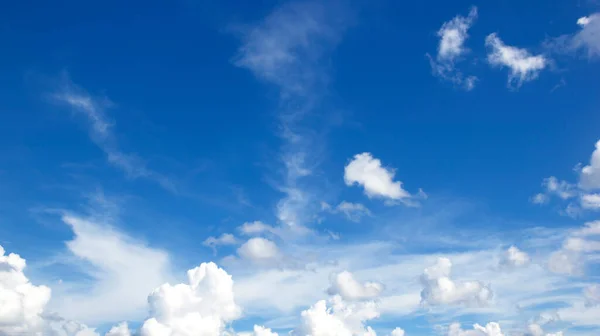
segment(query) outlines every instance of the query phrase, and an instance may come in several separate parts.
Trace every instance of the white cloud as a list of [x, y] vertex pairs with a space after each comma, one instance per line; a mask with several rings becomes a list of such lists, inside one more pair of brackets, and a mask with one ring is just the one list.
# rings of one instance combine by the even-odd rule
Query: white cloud
[[432, 68], [433, 74], [445, 80], [447, 80], [467, 90], [472, 90], [477, 80], [476, 76], [464, 76], [462, 72], [456, 69], [455, 63], [459, 61], [468, 51], [464, 44], [468, 37], [468, 31], [477, 17], [477, 8], [473, 7], [467, 17], [459, 16], [454, 17], [451, 21], [445, 22], [437, 33], [440, 40], [438, 48], [438, 52], [435, 60], [428, 55], [430, 60], [430, 64]]
[[334, 275], [331, 280], [331, 285], [327, 292], [332, 295], [338, 294], [345, 300], [351, 300], [375, 298], [382, 292], [383, 288], [382, 284], [375, 282], [369, 282], [361, 283], [357, 281], [351, 273], [347, 271], [343, 271]]
[[574, 275], [583, 275], [585, 265], [589, 257], [600, 251], [600, 240], [598, 240], [600, 233], [600, 221], [592, 221], [584, 224], [582, 228], [571, 231], [564, 240], [561, 248], [550, 255], [548, 262], [548, 268], [553, 272], [561, 274]]
[[530, 262], [530, 258], [528, 254], [520, 250], [516, 246], [512, 246], [506, 250], [501, 261], [501, 265], [505, 266], [514, 267], [521, 267], [526, 265]]
[[62, 316], [72, 320], [83, 321], [89, 324], [110, 321], [139, 319], [145, 315], [147, 294], [158, 285], [172, 278], [169, 267], [170, 260], [166, 252], [148, 247], [143, 243], [117, 230], [109, 224], [96, 218], [85, 218], [70, 214], [66, 214], [61, 219], [73, 229], [74, 238], [66, 243], [69, 252], [76, 260], [60, 258], [57, 262], [66, 263], [76, 270], [84, 273], [88, 280], [83, 287], [79, 280], [65, 281], [53, 287], [61, 299], [51, 301], [50, 306]]
[[577, 23], [581, 28], [581, 30], [571, 37], [572, 48], [577, 49], [583, 49], [587, 50], [588, 57], [592, 58], [600, 56], [600, 13], [596, 13], [586, 17], [578, 18]]
[[238, 229], [242, 234], [247, 235], [258, 235], [264, 233], [269, 232], [273, 233], [275, 231], [273, 227], [264, 223], [260, 221], [256, 221], [252, 222], [247, 222], [240, 226]]
[[213, 263], [204, 263], [197, 267], [188, 271], [188, 284], [180, 284], [173, 286], [169, 284], [164, 284], [153, 291], [147, 299], [150, 306], [151, 317], [144, 322], [141, 328], [141, 336], [159, 336], [163, 335], [182, 336], [216, 336], [221, 335], [227, 323], [239, 318], [241, 314], [241, 308], [234, 302], [233, 281], [230, 275]]
[[582, 189], [587, 190], [600, 189], [600, 141], [597, 141], [595, 145], [595, 149], [592, 154], [589, 165], [584, 166], [581, 170], [580, 174], [580, 178], [579, 185]]
[[351, 221], [358, 222], [365, 216], [371, 216], [372, 214], [370, 210], [364, 205], [360, 203], [355, 203], [344, 201], [332, 208], [329, 204], [325, 202], [321, 202], [321, 210], [329, 212], [333, 214], [341, 213], [344, 214], [347, 219]]
[[52, 95], [52, 99], [57, 103], [69, 106], [74, 111], [86, 117], [89, 123], [89, 131], [91, 140], [105, 153], [108, 162], [114, 166], [120, 169], [130, 178], [146, 178], [154, 181], [164, 188], [170, 191], [175, 191], [175, 187], [172, 181], [168, 178], [148, 168], [145, 162], [135, 155], [121, 151], [117, 141], [111, 129], [115, 125], [107, 117], [105, 113], [106, 108], [113, 105], [107, 98], [97, 99], [93, 97], [83, 89], [75, 84], [65, 75], [61, 88], [57, 92]]
[[499, 324], [495, 322], [491, 322], [485, 325], [487, 326], [482, 326], [478, 324], [473, 325], [473, 329], [469, 330], [462, 330], [459, 323], [455, 323], [451, 324], [448, 331], [447, 336], [505, 336], [502, 332]]
[[548, 195], [547, 195], [543, 193], [539, 193], [535, 195], [534, 195], [531, 200], [534, 204], [543, 204], [547, 203], [549, 199]]
[[354, 156], [352, 160], [345, 166], [344, 178], [346, 185], [350, 186], [357, 184], [363, 187], [366, 195], [369, 197], [381, 197], [396, 201], [400, 201], [408, 199], [412, 197], [407, 191], [402, 188], [402, 182], [398, 181], [394, 181], [395, 174], [394, 170], [383, 167], [380, 160], [374, 157], [369, 153], [365, 152]]
[[99, 336], [95, 331], [82, 324], [64, 319], [48, 311], [47, 305], [51, 297], [51, 289], [45, 286], [37, 286], [31, 283], [24, 273], [26, 266], [26, 261], [18, 255], [13, 253], [6, 255], [4, 248], [0, 245], [0, 335], [6, 336], [15, 335], [38, 335], [61, 336]]
[[456, 282], [450, 278], [452, 263], [448, 258], [439, 258], [436, 264], [425, 269], [421, 277], [421, 281], [423, 288], [421, 294], [422, 302], [432, 306], [448, 304], [463, 304], [479, 306], [487, 305], [492, 298], [492, 292], [490, 288], [479, 281], [468, 281]]
[[258, 263], [270, 263], [275, 262], [281, 259], [282, 255], [279, 249], [275, 243], [265, 238], [256, 237], [248, 240], [248, 241], [238, 248], [237, 252], [242, 258]]
[[238, 242], [234, 235], [232, 234], [227, 233], [223, 233], [222, 235], [218, 237], [213, 237], [213, 236], [206, 238], [202, 244], [211, 248], [216, 252], [216, 248], [217, 246], [226, 245], [234, 245], [238, 243]]
[[508, 67], [510, 71], [508, 80], [509, 86], [513, 86], [520, 87], [524, 82], [533, 80], [537, 78], [541, 70], [547, 67], [549, 62], [544, 55], [531, 55], [527, 50], [511, 46], [507, 46], [494, 32], [486, 37], [485, 43], [489, 50], [487, 57], [489, 63], [493, 66]]
[[595, 193], [593, 194], [585, 194], [581, 195], [580, 202], [581, 206], [583, 209], [594, 210], [600, 210], [600, 194]]
[[405, 331], [402, 329], [398, 327], [393, 330], [392, 331], [390, 335], [393, 336], [405, 336]]
[[264, 326], [254, 325], [253, 330], [254, 331], [250, 333], [246, 332], [243, 332], [237, 333], [237, 336], [278, 336], [278, 333], [272, 331], [271, 329], [263, 327]]
[[375, 332], [369, 327], [365, 327], [365, 322], [379, 317], [379, 313], [374, 302], [363, 302], [347, 303], [338, 295], [331, 297], [328, 301], [320, 300], [311, 307], [301, 313], [302, 324], [296, 331], [298, 334], [316, 336], [375, 336]]
[[548, 269], [554, 273], [570, 275], [578, 275], [582, 273], [584, 264], [581, 256], [577, 253], [570, 251], [558, 250], [550, 255], [548, 262]]
[[131, 336], [132, 334], [127, 323], [123, 322], [118, 325], [111, 328], [107, 334], [104, 336]]

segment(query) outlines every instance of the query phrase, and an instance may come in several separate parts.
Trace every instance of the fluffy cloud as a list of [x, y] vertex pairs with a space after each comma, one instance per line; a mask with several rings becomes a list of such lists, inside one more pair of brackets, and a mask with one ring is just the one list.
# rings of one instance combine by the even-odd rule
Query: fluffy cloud
[[582, 228], [572, 231], [564, 240], [561, 248], [550, 255], [548, 263], [548, 267], [552, 272], [570, 275], [583, 275], [586, 259], [600, 251], [600, 241], [598, 236], [600, 236], [600, 221], [592, 221], [584, 224]]
[[520, 267], [526, 265], [530, 262], [530, 258], [528, 254], [520, 250], [516, 246], [512, 246], [506, 250], [501, 261], [501, 266], [516, 267]]
[[488, 304], [492, 297], [492, 292], [490, 288], [478, 281], [463, 281], [461, 282], [450, 279], [452, 264], [448, 258], [439, 258], [436, 264], [425, 269], [421, 277], [421, 281], [423, 289], [421, 293], [422, 302], [429, 305], [458, 304], [463, 304], [479, 306]]
[[477, 17], [477, 8], [473, 7], [467, 17], [461, 16], [457, 16], [442, 25], [437, 34], [440, 39], [438, 47], [438, 52], [435, 59], [429, 56], [433, 74], [445, 80], [447, 80], [467, 90], [473, 89], [477, 78], [474, 76], [464, 76], [461, 71], [457, 70], [455, 65], [468, 50], [464, 44], [468, 37], [468, 31]]
[[595, 149], [592, 154], [589, 165], [584, 166], [581, 170], [580, 174], [580, 178], [579, 185], [582, 189], [587, 190], [600, 189], [600, 140], [595, 145]]
[[448, 331], [447, 336], [505, 336], [502, 332], [499, 324], [495, 322], [489, 322], [486, 326], [482, 326], [476, 323], [471, 330], [462, 330], [459, 323], [455, 323], [451, 324]]
[[364, 302], [346, 303], [339, 295], [331, 297], [328, 301], [320, 300], [308, 309], [301, 313], [301, 326], [295, 331], [300, 335], [323, 336], [375, 336], [375, 333], [371, 327], [365, 327], [365, 322], [379, 317], [379, 313], [374, 302]]
[[390, 335], [393, 336], [403, 336], [405, 335], [405, 331], [403, 329], [399, 328], [395, 328], [391, 333]]
[[107, 336], [131, 336], [132, 334], [127, 323], [123, 322], [118, 325], [113, 327], [112, 327], [106, 335]]
[[281, 259], [282, 255], [279, 249], [275, 243], [265, 238], [256, 237], [250, 239], [240, 247], [237, 251], [239, 256], [245, 259], [258, 263], [270, 263]]
[[13, 253], [6, 255], [4, 248], [0, 245], [0, 335], [6, 336], [13, 335], [38, 335], [61, 336], [99, 336], [95, 331], [82, 324], [64, 319], [47, 311], [47, 305], [51, 297], [51, 289], [45, 286], [37, 286], [32, 284], [23, 272], [26, 266], [26, 261], [18, 255]]
[[600, 13], [596, 13], [586, 17], [582, 17], [577, 20], [577, 24], [581, 27], [580, 31], [571, 36], [566, 37], [568, 48], [576, 50], [581, 49], [587, 52], [587, 56], [590, 58], [595, 58], [600, 56]]
[[331, 280], [331, 285], [327, 292], [332, 295], [339, 294], [343, 299], [348, 300], [364, 299], [377, 297], [383, 289], [383, 285], [376, 282], [369, 282], [361, 283], [357, 281], [351, 273], [347, 271], [343, 271], [333, 276]]
[[591, 306], [600, 305], [600, 285], [596, 284], [595, 285], [591, 285], [587, 286], [584, 290], [584, 297], [588, 306]]
[[188, 271], [188, 284], [181, 284], [175, 285], [165, 284], [157, 288], [149, 295], [148, 300], [152, 317], [144, 322], [141, 328], [141, 336], [216, 336], [221, 334], [225, 328], [225, 324], [236, 319], [241, 316], [241, 308], [234, 302], [233, 281], [230, 275], [213, 263], [204, 263], [197, 267]]
[[369, 197], [380, 197], [395, 201], [403, 201], [411, 198], [410, 194], [402, 188], [402, 182], [398, 181], [394, 181], [395, 174], [394, 170], [383, 167], [380, 160], [365, 152], [365, 153], [355, 155], [351, 161], [345, 166], [344, 178], [346, 185], [351, 186], [357, 184], [363, 187], [366, 195]]
[[513, 86], [520, 87], [523, 83], [537, 78], [541, 70], [548, 66], [549, 62], [543, 55], [531, 55], [527, 50], [505, 45], [503, 41], [494, 33], [487, 36], [485, 43], [489, 50], [487, 57], [488, 61], [492, 66], [507, 67], [510, 71], [508, 80], [509, 86]]

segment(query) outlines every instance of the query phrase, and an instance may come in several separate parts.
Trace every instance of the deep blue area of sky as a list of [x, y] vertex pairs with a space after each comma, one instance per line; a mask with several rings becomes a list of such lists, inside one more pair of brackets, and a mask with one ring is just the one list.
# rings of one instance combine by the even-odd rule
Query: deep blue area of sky
[[[156, 223], [134, 228], [143, 235], [180, 229], [202, 241], [220, 222], [234, 225], [257, 219], [273, 222], [273, 208], [280, 195], [264, 177], [280, 168], [273, 162], [281, 145], [276, 132], [277, 91], [231, 63], [240, 44], [234, 26], [259, 21], [277, 5], [278, 1], [11, 1], [0, 5], [0, 113], [0, 232], [18, 245], [42, 243], [53, 229], [44, 228], [36, 214], [36, 207], [66, 207], [84, 204], [81, 195], [101, 187], [107, 193], [131, 197], [130, 204], [152, 205], [135, 214], [138, 220], [129, 223]], [[600, 97], [599, 67], [591, 67], [587, 59], [570, 60], [567, 69], [559, 57], [552, 71], [543, 71], [539, 79], [513, 91], [506, 88], [506, 70], [492, 69], [485, 64], [484, 37], [496, 31], [506, 43], [539, 52], [544, 38], [575, 32], [577, 19], [594, 11], [593, 3], [568, 1], [463, 1], [413, 2], [380, 0], [371, 2], [355, 2], [359, 16], [328, 60], [332, 83], [320, 113], [340, 116], [326, 137], [327, 159], [320, 168], [347, 197], [338, 198], [361, 200], [360, 190], [343, 190], [343, 166], [352, 155], [367, 151], [397, 170], [397, 176], [411, 192], [420, 187], [432, 195], [453, 195], [482, 204], [490, 214], [547, 225], [554, 221], [570, 221], [531, 204], [527, 199], [539, 191], [542, 178], [555, 174], [567, 179], [574, 176], [572, 169], [577, 162], [586, 162], [598, 137]], [[43, 96], [52, 90], [52, 83], [64, 70], [77, 83], [94, 95], [105, 95], [116, 104], [108, 112], [123, 150], [140, 154], [155, 170], [178, 176], [190, 197], [173, 195], [148, 181], [125, 179], [118, 169], [93, 169], [95, 165], [106, 165], [101, 152], [89, 139], [84, 120], [62, 108], [49, 104]], [[473, 92], [463, 92], [433, 77], [425, 53], [435, 54], [439, 25], [458, 14], [467, 14], [471, 5], [477, 5], [480, 13], [467, 44], [476, 61], [468, 65], [481, 80]], [[239, 189], [257, 207], [239, 207]], [[565, 84], [552, 92], [562, 80]]]

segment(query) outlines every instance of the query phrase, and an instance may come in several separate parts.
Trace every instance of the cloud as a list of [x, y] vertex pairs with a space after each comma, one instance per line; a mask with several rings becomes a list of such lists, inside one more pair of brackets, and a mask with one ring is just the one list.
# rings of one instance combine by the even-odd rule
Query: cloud
[[505, 336], [502, 332], [499, 324], [495, 322], [489, 322], [486, 326], [482, 326], [478, 324], [473, 325], [473, 330], [462, 330], [459, 323], [455, 323], [451, 324], [448, 331], [447, 336]]
[[238, 243], [238, 242], [234, 235], [232, 234], [227, 233], [223, 233], [220, 237], [215, 237], [211, 236], [204, 240], [203, 245], [212, 248], [215, 253], [216, 253], [216, 248], [217, 246], [228, 245], [234, 245]]
[[252, 222], [247, 222], [240, 226], [238, 229], [242, 234], [247, 235], [257, 235], [265, 233], [273, 233], [275, 230], [275, 228], [260, 221], [256, 221]]
[[585, 194], [581, 195], [580, 203], [582, 208], [584, 209], [591, 210], [600, 210], [600, 194], [595, 193], [593, 194]]
[[579, 185], [582, 189], [587, 190], [600, 189], [600, 141], [596, 141], [595, 148], [591, 156], [590, 163], [582, 168], [580, 172], [580, 176]]
[[600, 13], [595, 13], [590, 15], [579, 18], [576, 22], [580, 29], [576, 33], [563, 35], [553, 39], [546, 43], [549, 48], [553, 51], [561, 53], [572, 53], [580, 51], [584, 51], [589, 59], [597, 59], [600, 55], [600, 27]]
[[112, 327], [107, 333], [105, 336], [131, 336], [132, 334], [127, 323], [126, 322], [122, 322], [116, 326]]
[[300, 335], [323, 336], [352, 336], [356, 335], [375, 336], [375, 333], [371, 327], [365, 327], [365, 322], [379, 317], [379, 313], [374, 302], [363, 302], [347, 303], [338, 295], [331, 297], [328, 301], [320, 300], [308, 309], [301, 313], [302, 324], [295, 332]]
[[506, 250], [501, 261], [501, 266], [514, 267], [521, 267], [526, 265], [530, 263], [530, 258], [528, 254], [520, 250], [516, 246], [512, 246]]
[[278, 219], [287, 231], [296, 235], [306, 233], [305, 225], [315, 217], [310, 213], [316, 210], [312, 189], [307, 187], [308, 181], [315, 178], [312, 173], [319, 164], [317, 155], [324, 142], [317, 138], [313, 127], [306, 127], [307, 117], [317, 113], [316, 108], [329, 82], [327, 57], [340, 41], [344, 32], [352, 20], [351, 10], [335, 2], [307, 1], [292, 1], [284, 4], [273, 11], [263, 21], [242, 30], [242, 44], [234, 60], [236, 66], [250, 70], [257, 78], [276, 87], [280, 94], [278, 116], [279, 135], [283, 141], [280, 158], [285, 168], [281, 182], [275, 187], [285, 195], [277, 204], [276, 213]]
[[462, 72], [456, 69], [455, 65], [468, 51], [464, 44], [468, 37], [468, 30], [470, 29], [477, 17], [477, 8], [473, 7], [470, 11], [468, 17], [460, 16], [455, 16], [452, 20], [445, 22], [437, 33], [440, 40], [438, 47], [438, 52], [435, 59], [428, 55], [433, 74], [445, 80], [447, 80], [468, 91], [473, 89], [477, 80], [476, 76], [464, 76]]
[[439, 258], [436, 264], [425, 269], [421, 277], [421, 281], [423, 288], [421, 294], [422, 302], [431, 306], [450, 304], [463, 304], [479, 306], [487, 305], [492, 298], [492, 292], [490, 288], [478, 281], [470, 281], [456, 282], [450, 279], [452, 264], [448, 258]]
[[105, 154], [108, 162], [125, 173], [127, 177], [132, 179], [141, 178], [150, 179], [169, 191], [175, 191], [175, 187], [172, 181], [168, 178], [148, 168], [145, 162], [137, 156], [133, 154], [123, 152], [120, 148], [113, 132], [114, 122], [110, 121], [106, 115], [105, 110], [113, 105], [108, 98], [102, 98], [98, 99], [93, 97], [82, 88], [78, 86], [69, 79], [68, 76], [64, 76], [63, 82], [61, 86], [56, 92], [51, 95], [52, 100], [56, 103], [67, 106], [77, 113], [84, 116], [88, 120], [90, 138]]
[[369, 282], [361, 283], [357, 281], [351, 273], [347, 271], [343, 271], [333, 276], [331, 280], [331, 285], [328, 290], [329, 295], [334, 295], [338, 294], [345, 300], [351, 300], [370, 299], [379, 296], [383, 289], [383, 285], [376, 282]]
[[600, 305], [600, 285], [596, 284], [592, 285], [590, 285], [585, 288], [583, 294], [584, 292], [584, 296], [586, 303], [587, 306], [593, 306]]
[[76, 259], [60, 257], [54, 262], [69, 265], [73, 271], [82, 272], [88, 280], [82, 283], [81, 279], [67, 280], [53, 287], [61, 299], [51, 302], [50, 307], [68, 319], [93, 323], [125, 319], [130, 320], [139, 319], [145, 315], [147, 294], [156, 286], [172, 278], [170, 270], [170, 259], [166, 252], [148, 247], [145, 243], [136, 240], [97, 218], [88, 218], [66, 213], [61, 219], [73, 230], [74, 238], [66, 243], [69, 254]]
[[323, 211], [327, 211], [333, 214], [341, 213], [344, 214], [347, 219], [354, 222], [359, 222], [365, 216], [371, 216], [372, 214], [370, 210], [364, 205], [360, 203], [355, 203], [343, 201], [333, 208], [325, 202], [321, 202], [321, 208]]
[[550, 271], [561, 274], [572, 275], [580, 275], [584, 274], [584, 269], [587, 259], [600, 251], [600, 222], [594, 221], [583, 224], [582, 228], [570, 232], [564, 240], [561, 248], [550, 255], [548, 262], [548, 267]]
[[188, 271], [188, 283], [175, 285], [165, 284], [157, 288], [149, 295], [148, 300], [152, 317], [145, 321], [140, 330], [141, 336], [158, 336], [162, 335], [185, 336], [198, 336], [202, 335], [211, 336], [221, 335], [227, 323], [237, 319], [241, 316], [241, 308], [235, 303], [233, 289], [233, 281], [230, 275], [213, 263], [202, 263], [201, 265]]
[[405, 331], [403, 329], [396, 327], [398, 328], [396, 328], [392, 331], [390, 335], [393, 336], [403, 336], [405, 335]]
[[394, 170], [383, 167], [380, 160], [373, 157], [371, 153], [365, 152], [354, 156], [352, 160], [345, 166], [344, 177], [346, 185], [351, 186], [356, 184], [363, 187], [366, 195], [371, 198], [376, 197], [384, 198], [395, 201], [405, 201], [413, 197], [412, 195], [402, 188], [402, 182], [398, 181], [394, 181], [395, 174]]
[[491, 66], [506, 67], [510, 69], [508, 80], [508, 86], [520, 87], [525, 82], [536, 79], [541, 71], [548, 66], [549, 62], [545, 56], [541, 55], [531, 55], [527, 50], [511, 46], [505, 45], [503, 41], [498, 37], [496, 33], [492, 33], [486, 37], [485, 43], [489, 50], [488, 51], [487, 59]]
[[26, 266], [26, 261], [18, 255], [13, 253], [6, 255], [4, 248], [0, 245], [0, 335], [6, 336], [13, 335], [38, 335], [61, 336], [99, 336], [96, 332], [86, 326], [76, 322], [66, 320], [48, 311], [47, 305], [51, 297], [51, 291], [49, 287], [43, 286], [37, 286], [31, 283], [24, 273]]
[[237, 251], [239, 256], [243, 258], [251, 261], [257, 263], [271, 263], [279, 261], [282, 257], [282, 253], [281, 252], [275, 243], [265, 238], [256, 237], [250, 239], [245, 243], [239, 247]]

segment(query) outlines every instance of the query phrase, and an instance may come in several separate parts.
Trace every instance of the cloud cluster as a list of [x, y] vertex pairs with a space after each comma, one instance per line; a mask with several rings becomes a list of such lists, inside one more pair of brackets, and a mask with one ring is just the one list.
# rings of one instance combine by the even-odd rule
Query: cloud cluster
[[600, 221], [592, 221], [584, 224], [582, 228], [572, 231], [564, 240], [561, 248], [550, 255], [548, 262], [548, 268], [553, 272], [561, 274], [574, 275], [580, 275], [584, 272], [584, 268], [586, 260], [595, 255], [600, 255]]
[[447, 258], [438, 258], [437, 263], [425, 269], [421, 277], [421, 281], [423, 288], [421, 293], [422, 303], [433, 306], [439, 305], [456, 304], [462, 304], [478, 306], [483, 306], [488, 304], [492, 298], [493, 294], [490, 288], [479, 281], [455, 281], [450, 278], [452, 265], [451, 261]]
[[499, 324], [495, 322], [491, 322], [483, 326], [477, 324], [473, 325], [473, 329], [469, 330], [462, 330], [460, 323], [455, 323], [451, 324], [448, 331], [447, 336], [505, 336], [502, 332]]
[[510, 246], [505, 252], [500, 262], [501, 266], [510, 267], [521, 267], [527, 265], [530, 261], [530, 257], [526, 252], [522, 251], [515, 246]]

